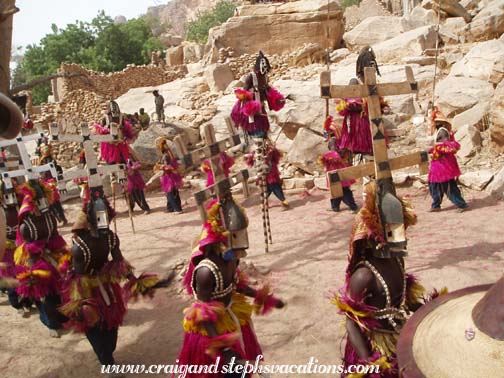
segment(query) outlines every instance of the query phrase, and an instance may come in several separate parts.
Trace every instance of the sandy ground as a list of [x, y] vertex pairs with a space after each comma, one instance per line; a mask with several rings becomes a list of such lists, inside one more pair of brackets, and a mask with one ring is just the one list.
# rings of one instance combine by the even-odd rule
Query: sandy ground
[[[250, 197], [245, 203], [250, 220], [249, 232], [251, 247], [247, 261], [262, 271], [269, 270], [268, 279], [276, 289], [276, 293], [289, 304], [286, 309], [255, 320], [255, 327], [267, 361], [271, 363], [305, 363], [313, 355], [320, 363], [339, 364], [343, 332], [342, 320], [327, 297], [343, 284], [348, 241], [353, 215], [346, 209], [340, 213], [329, 212], [329, 193], [316, 190], [309, 194], [289, 196], [293, 210], [282, 212], [277, 199], [271, 199], [272, 208], [270, 212], [274, 244], [268, 255], [264, 254], [262, 224], [258, 196]], [[400, 188], [400, 195], [410, 195], [419, 216], [419, 223], [408, 232], [410, 256], [407, 261], [408, 270], [416, 274], [427, 288], [446, 286], [453, 290], [472, 285], [494, 282], [501, 275], [504, 257], [504, 234], [502, 230], [502, 217], [504, 202], [498, 202], [482, 193], [464, 192], [472, 210], [459, 214], [448, 201], [441, 213], [428, 213], [430, 198], [426, 189]], [[60, 339], [49, 338], [47, 330], [39, 321], [36, 312], [28, 319], [24, 319], [8, 306], [6, 297], [0, 297], [0, 377], [13, 378], [26, 377], [49, 378], [92, 378], [100, 376], [99, 365], [84, 335], [67, 333]], [[186, 202], [184, 215], [164, 214], [165, 199], [159, 194], [151, 194], [147, 199], [154, 211], [151, 215], [135, 214], [136, 235], [132, 233], [123, 201], [118, 201], [118, 208], [124, 210], [117, 222], [123, 253], [139, 272], [146, 271], [162, 273], [189, 257], [191, 241], [198, 235], [201, 224], [193, 199]], [[190, 301], [181, 293], [179, 282], [174, 282], [170, 288], [159, 291], [153, 300], [131, 304], [124, 326], [120, 329], [118, 346], [115, 356], [118, 363], [139, 364], [169, 364], [174, 362], [182, 343], [182, 311]], [[66, 238], [71, 237], [66, 227], [62, 232]], [[359, 190], [354, 194], [360, 203]]]

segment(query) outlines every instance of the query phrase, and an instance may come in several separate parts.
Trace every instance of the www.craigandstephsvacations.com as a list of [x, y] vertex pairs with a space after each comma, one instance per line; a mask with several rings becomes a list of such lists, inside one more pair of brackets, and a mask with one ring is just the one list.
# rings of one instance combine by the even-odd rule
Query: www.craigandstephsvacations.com
[[354, 373], [361, 374], [366, 374], [379, 373], [380, 366], [376, 365], [349, 365], [349, 366], [325, 364], [319, 364], [318, 358], [310, 357], [309, 361], [303, 364], [266, 364], [262, 362], [264, 356], [258, 355], [255, 361], [248, 361], [238, 360], [233, 357], [229, 363], [221, 364], [221, 360], [218, 356], [215, 363], [210, 365], [179, 365], [176, 359], [176, 364], [170, 365], [134, 365], [130, 364], [118, 365], [103, 365], [100, 373], [107, 374], [170, 374], [177, 378], [186, 378], [187, 375], [226, 374], [244, 378], [252, 374], [264, 375], [275, 374], [301, 375], [320, 374], [350, 374]]

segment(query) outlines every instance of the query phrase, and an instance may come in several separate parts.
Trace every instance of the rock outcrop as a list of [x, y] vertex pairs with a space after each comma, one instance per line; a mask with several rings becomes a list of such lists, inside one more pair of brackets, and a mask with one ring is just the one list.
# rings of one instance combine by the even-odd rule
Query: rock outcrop
[[504, 33], [504, 0], [493, 0], [486, 5], [474, 18], [468, 26], [469, 32], [469, 40], [474, 41], [482, 41], [497, 38]]
[[497, 40], [492, 40], [477, 44], [466, 54], [462, 60], [454, 64], [450, 72], [450, 76], [460, 76], [470, 78], [474, 78], [491, 82], [492, 84], [497, 85], [504, 77], [504, 42]]
[[491, 121], [490, 132], [491, 141], [492, 141], [499, 151], [504, 152], [504, 79], [496, 88], [494, 97], [493, 97], [490, 109], [490, 117]]
[[[240, 16], [231, 18], [220, 26], [211, 29], [209, 36], [209, 50], [214, 51], [224, 47], [231, 47], [236, 55], [256, 53], [261, 50], [268, 54], [284, 54], [290, 52], [305, 43], [318, 43], [323, 46], [329, 44], [331, 48], [340, 47], [344, 28], [343, 13], [337, 0], [329, 0], [329, 16], [327, 10], [328, 2], [324, 0], [313, 0], [311, 1], [297, 1], [277, 4], [277, 3], [246, 5], [241, 8]], [[329, 40], [326, 36], [326, 31], [329, 27]]]
[[436, 102], [442, 111], [450, 118], [472, 107], [480, 101], [489, 101], [494, 94], [494, 90], [493, 85], [485, 80], [483, 80], [472, 78], [462, 78], [454, 76], [449, 76], [440, 82], [436, 89]]
[[436, 43], [436, 34], [434, 26], [424, 26], [401, 34], [393, 38], [374, 45], [373, 48], [379, 61], [386, 62], [399, 58], [415, 55], [421, 55], [424, 50], [434, 48]]
[[351, 49], [356, 49], [368, 45], [372, 45], [390, 39], [399, 35], [403, 32], [403, 28], [401, 24], [401, 17], [385, 16], [376, 16], [367, 18], [354, 28], [343, 35], [343, 39], [347, 47]]

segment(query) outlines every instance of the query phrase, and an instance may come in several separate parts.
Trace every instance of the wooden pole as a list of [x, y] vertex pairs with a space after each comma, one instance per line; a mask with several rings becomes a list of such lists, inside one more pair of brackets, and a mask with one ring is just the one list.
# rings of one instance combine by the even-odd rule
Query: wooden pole
[[0, 3], [0, 92], [6, 94], [8, 93], [10, 85], [10, 65], [12, 42], [13, 15], [20, 10], [15, 5], [15, 0], [2, 0]]

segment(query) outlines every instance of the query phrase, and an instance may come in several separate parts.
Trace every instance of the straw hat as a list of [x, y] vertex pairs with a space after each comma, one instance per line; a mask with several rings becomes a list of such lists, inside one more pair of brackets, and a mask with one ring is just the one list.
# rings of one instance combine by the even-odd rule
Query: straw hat
[[[419, 309], [406, 324], [401, 333], [398, 344], [398, 355], [399, 365], [403, 378], [443, 378], [492, 377], [502, 376], [504, 369], [504, 339], [501, 337], [504, 325], [503, 312], [498, 310], [502, 302], [504, 294], [500, 289], [504, 284], [504, 277], [488, 291], [490, 284], [462, 289], [446, 295], [441, 296]], [[479, 317], [474, 317], [474, 307], [484, 309]], [[497, 326], [490, 331], [486, 330], [484, 325], [489, 323]]]
[[440, 112], [438, 112], [434, 118], [434, 122], [439, 123], [444, 123], [452, 125], [451, 124], [451, 122]]

